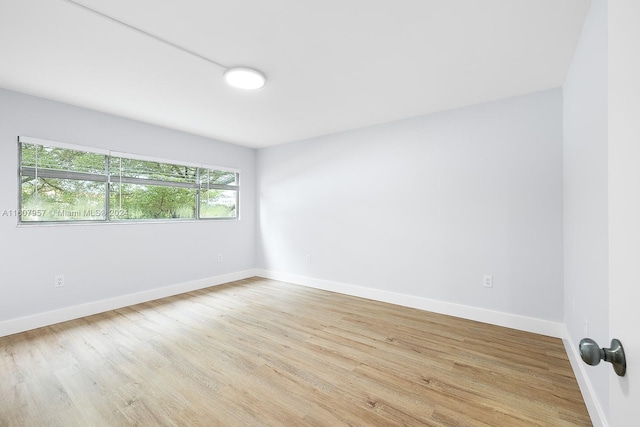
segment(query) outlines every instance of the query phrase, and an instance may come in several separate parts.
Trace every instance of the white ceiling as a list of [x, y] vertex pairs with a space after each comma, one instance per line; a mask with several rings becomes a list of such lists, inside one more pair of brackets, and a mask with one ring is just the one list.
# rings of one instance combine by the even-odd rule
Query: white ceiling
[[267, 87], [250, 93], [225, 86], [220, 68], [62, 0], [0, 0], [0, 87], [102, 111], [250, 147], [263, 147], [561, 86], [571, 60], [589, 5], [589, 0], [141, 0], [76, 0], [83, 4], [229, 66], [244, 65], [262, 70], [268, 77]]

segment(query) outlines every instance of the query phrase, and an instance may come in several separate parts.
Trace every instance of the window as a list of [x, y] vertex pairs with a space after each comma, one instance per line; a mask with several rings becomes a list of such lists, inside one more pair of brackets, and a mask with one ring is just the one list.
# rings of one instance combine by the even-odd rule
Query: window
[[85, 221], [110, 222], [144, 220], [217, 219], [238, 219], [239, 191], [239, 172], [201, 165], [166, 161], [128, 154], [88, 149], [25, 137], [19, 137], [20, 166], [20, 208], [17, 213], [21, 223]]

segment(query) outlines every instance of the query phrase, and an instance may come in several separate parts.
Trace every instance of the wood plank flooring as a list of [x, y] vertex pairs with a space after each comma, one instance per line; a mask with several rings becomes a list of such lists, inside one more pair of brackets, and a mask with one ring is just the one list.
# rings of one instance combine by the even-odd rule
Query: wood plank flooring
[[591, 426], [590, 421], [561, 340], [553, 338], [259, 278], [253, 278], [0, 338], [0, 426], [399, 426]]

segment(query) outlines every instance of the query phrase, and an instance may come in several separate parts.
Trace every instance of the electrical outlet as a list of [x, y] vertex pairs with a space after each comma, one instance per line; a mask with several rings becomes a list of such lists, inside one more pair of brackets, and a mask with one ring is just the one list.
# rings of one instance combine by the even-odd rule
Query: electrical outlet
[[58, 288], [64, 286], [64, 275], [55, 275], [54, 278], [54, 287]]
[[221, 253], [219, 254], [218, 255], [218, 262], [223, 262], [223, 254]]
[[306, 264], [307, 262], [308, 264], [311, 263], [311, 258], [310, 254], [307, 254], [305, 257]]
[[492, 288], [493, 286], [493, 276], [491, 275], [484, 275], [483, 278], [483, 286], [487, 288]]

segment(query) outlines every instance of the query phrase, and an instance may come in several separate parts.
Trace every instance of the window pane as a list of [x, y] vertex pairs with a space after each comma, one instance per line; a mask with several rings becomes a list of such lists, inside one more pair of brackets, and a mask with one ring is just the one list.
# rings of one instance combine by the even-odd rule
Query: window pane
[[201, 187], [206, 188], [207, 184], [212, 185], [226, 185], [237, 186], [238, 184], [237, 173], [235, 172], [222, 171], [218, 170], [200, 169], [200, 181]]
[[117, 220], [156, 219], [187, 218], [195, 218], [196, 194], [196, 188], [178, 188], [163, 186], [156, 186], [133, 184], [124, 184], [112, 183], [110, 191], [110, 219]]
[[200, 195], [200, 218], [237, 218], [237, 191], [233, 190], [210, 190], [202, 189]]
[[134, 178], [175, 182], [196, 183], [196, 167], [177, 165], [132, 159], [114, 157], [110, 157], [110, 173], [114, 181], [119, 176]]
[[105, 220], [105, 201], [106, 183], [65, 179], [44, 178], [22, 177], [22, 192], [21, 221], [64, 221]]
[[75, 150], [22, 143], [22, 166], [44, 169], [48, 169], [101, 174], [105, 174], [105, 155], [80, 151]]

